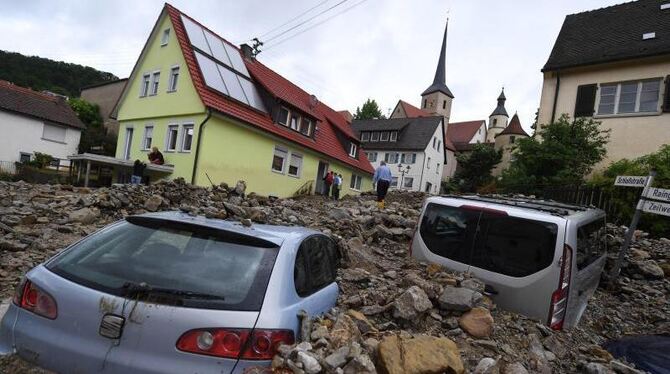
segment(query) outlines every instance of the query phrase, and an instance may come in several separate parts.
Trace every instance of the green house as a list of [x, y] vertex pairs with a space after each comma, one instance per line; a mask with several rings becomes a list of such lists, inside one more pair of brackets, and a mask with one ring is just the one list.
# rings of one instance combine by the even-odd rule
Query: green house
[[[246, 180], [248, 190], [267, 196], [289, 197], [299, 192], [319, 193], [322, 189], [322, 177], [330, 170], [343, 176], [341, 195], [355, 194], [372, 189], [372, 166], [360, 148], [358, 139], [343, 116], [257, 60], [247, 44], [238, 48], [172, 6], [166, 3], [140, 55], [117, 106], [117, 118], [120, 124], [116, 158], [128, 163], [137, 159], [146, 161], [151, 148], [155, 146], [163, 153], [166, 167], [151, 175], [152, 180], [179, 177], [198, 185], [206, 185]], [[130, 172], [120, 172], [117, 179], [128, 180]]]

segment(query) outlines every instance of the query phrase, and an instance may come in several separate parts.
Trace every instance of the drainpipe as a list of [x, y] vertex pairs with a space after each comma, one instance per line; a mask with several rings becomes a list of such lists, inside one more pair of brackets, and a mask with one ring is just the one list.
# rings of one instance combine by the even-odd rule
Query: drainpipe
[[551, 118], [551, 122], [549, 123], [553, 123], [555, 119], [556, 110], [557, 104], [557, 100], [559, 92], [560, 86], [560, 71], [556, 71], [556, 85], [554, 98], [552, 112]]
[[192, 175], [192, 179], [191, 184], [195, 184], [196, 175], [200, 149], [202, 134], [205, 125], [211, 117], [212, 113], [211, 109], [209, 107], [207, 110], [207, 116], [199, 126], [198, 129], [198, 133], [194, 158], [193, 168]]

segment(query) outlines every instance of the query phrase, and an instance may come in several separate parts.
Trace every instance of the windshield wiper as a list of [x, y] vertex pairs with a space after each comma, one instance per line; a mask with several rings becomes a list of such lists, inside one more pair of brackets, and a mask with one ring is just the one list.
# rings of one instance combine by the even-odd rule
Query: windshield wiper
[[129, 296], [141, 294], [148, 295], [153, 295], [160, 294], [192, 299], [222, 300], [226, 299], [222, 296], [214, 295], [192, 291], [181, 290], [151, 286], [143, 282], [139, 283], [129, 282], [125, 282], [120, 289], [125, 290], [125, 296]]

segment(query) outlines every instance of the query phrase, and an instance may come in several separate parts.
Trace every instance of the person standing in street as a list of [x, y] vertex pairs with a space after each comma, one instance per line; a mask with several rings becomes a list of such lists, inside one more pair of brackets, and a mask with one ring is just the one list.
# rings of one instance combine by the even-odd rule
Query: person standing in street
[[340, 193], [343, 179], [341, 174], [335, 174], [333, 183], [333, 187], [332, 196], [334, 200], [339, 200]]
[[146, 164], [137, 159], [134, 163], [133, 168], [133, 173], [131, 177], [131, 184], [141, 184], [142, 182], [144, 171], [146, 167]]
[[392, 180], [392, 174], [390, 168], [387, 166], [385, 161], [381, 161], [380, 166], [376, 169], [373, 177], [373, 181], [376, 185], [377, 197], [377, 205], [379, 209], [383, 209], [385, 205], [384, 200], [391, 182]]
[[330, 195], [331, 191], [331, 187], [334, 181], [334, 178], [333, 171], [329, 171], [323, 179], [324, 183], [324, 192], [323, 194], [327, 199]]

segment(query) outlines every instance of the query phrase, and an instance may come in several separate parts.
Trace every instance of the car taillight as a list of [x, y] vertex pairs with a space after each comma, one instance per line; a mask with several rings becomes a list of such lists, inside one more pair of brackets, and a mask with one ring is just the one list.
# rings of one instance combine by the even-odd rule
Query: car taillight
[[564, 322], [567, 309], [570, 282], [571, 278], [572, 254], [572, 248], [565, 244], [561, 264], [561, 268], [558, 288], [552, 294], [548, 322], [549, 328], [556, 330], [561, 330]]
[[38, 315], [50, 319], [57, 319], [57, 304], [53, 297], [38, 287], [29, 280], [24, 278], [17, 288], [13, 300], [14, 304], [22, 308]]
[[218, 328], [216, 329], [199, 329], [186, 332], [178, 339], [176, 346], [180, 351], [226, 358], [254, 360], [270, 360], [275, 355], [280, 344], [292, 345], [295, 341], [293, 331], [287, 330], [253, 330], [253, 334], [250, 329], [232, 329]]

